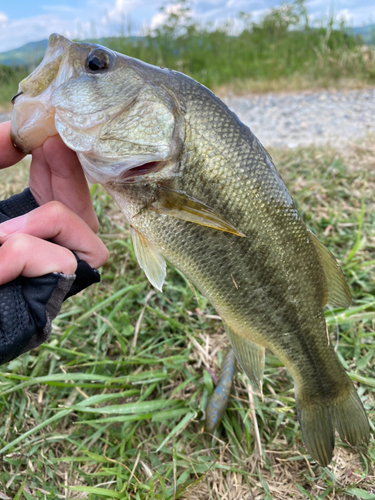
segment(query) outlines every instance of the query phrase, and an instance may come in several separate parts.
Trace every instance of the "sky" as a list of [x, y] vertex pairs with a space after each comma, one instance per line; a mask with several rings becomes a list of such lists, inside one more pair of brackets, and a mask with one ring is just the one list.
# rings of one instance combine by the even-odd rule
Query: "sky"
[[[94, 38], [104, 36], [115, 36], [121, 34], [121, 27], [130, 24], [133, 34], [142, 34], [146, 26], [154, 28], [163, 21], [164, 15], [160, 8], [164, 6], [167, 10], [173, 8], [168, 0], [4, 0], [0, 0], [0, 53], [30, 42], [48, 38], [49, 34], [56, 32], [71, 38]], [[193, 15], [202, 22], [218, 22], [237, 17], [240, 11], [252, 13], [252, 19], [256, 21], [269, 9], [281, 4], [281, 0], [191, 0]], [[343, 18], [350, 26], [362, 26], [375, 23], [375, 0], [307, 0], [306, 3], [311, 19], [320, 19], [329, 15], [333, 5], [335, 18]]]

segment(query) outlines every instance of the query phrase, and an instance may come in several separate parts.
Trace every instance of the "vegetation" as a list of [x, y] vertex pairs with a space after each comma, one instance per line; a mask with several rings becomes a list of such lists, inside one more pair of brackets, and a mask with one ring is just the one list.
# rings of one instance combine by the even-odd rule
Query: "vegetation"
[[[179, 8], [174, 9], [159, 28], [140, 37], [131, 36], [131, 28], [120, 36], [98, 40], [98, 42], [115, 50], [140, 59], [149, 63], [172, 68], [183, 72], [216, 91], [231, 91], [239, 92], [301, 89], [319, 87], [359, 87], [375, 84], [375, 47], [364, 44], [360, 36], [355, 35], [343, 24], [336, 26], [332, 18], [310, 26], [304, 0], [295, 0], [295, 2], [271, 9], [259, 22], [252, 22], [250, 14], [240, 13], [238, 19], [218, 26], [204, 26], [192, 18], [188, 2], [178, 2]], [[4, 67], [0, 66], [0, 104], [8, 103], [10, 98], [16, 91], [19, 80], [24, 76], [16, 69], [9, 75]], [[243, 26], [234, 37], [235, 26]]]
[[375, 83], [375, 51], [373, 47], [364, 45], [361, 37], [348, 34], [350, 32], [343, 22], [339, 27], [334, 27], [333, 18], [310, 27], [304, 0], [295, 0], [295, 2], [271, 9], [259, 22], [251, 22], [251, 14], [240, 13], [237, 22], [241, 21], [243, 29], [237, 36], [231, 36], [235, 26], [230, 21], [216, 28], [202, 25], [192, 18], [187, 2], [182, 2], [183, 7], [170, 13], [163, 25], [143, 38], [133, 41], [128, 37], [119, 37], [106, 39], [104, 44], [115, 50], [156, 65], [173, 68], [185, 73], [205, 85], [216, 90], [222, 86], [230, 86], [234, 91], [248, 90], [266, 91], [272, 89], [306, 88], [345, 85], [353, 85], [353, 80], [359, 85]]
[[25, 78], [29, 72], [24, 68], [16, 68], [9, 66], [4, 65], [0, 65], [0, 106], [7, 108], [12, 108], [10, 102], [12, 97], [17, 93], [18, 84], [21, 80]]
[[[264, 401], [251, 392], [246, 377], [238, 373], [227, 413], [215, 436], [202, 433], [204, 412], [208, 396], [213, 390], [212, 375], [218, 373], [228, 342], [216, 313], [177, 271], [169, 267], [163, 294], [153, 291], [136, 262], [124, 218], [104, 191], [94, 186], [92, 190], [95, 207], [100, 218], [102, 236], [111, 251], [111, 260], [102, 270], [102, 283], [67, 301], [53, 328], [53, 333], [48, 343], [2, 367], [0, 385], [0, 498], [21, 500], [42, 499], [177, 499], [202, 500], [219, 498], [276, 500], [295, 499], [374, 499], [375, 442], [373, 438], [368, 449], [353, 450], [343, 442], [336, 449], [333, 465], [322, 469], [310, 459], [303, 445], [300, 428], [296, 420], [292, 379], [272, 353], [267, 355], [264, 385]], [[375, 188], [375, 141], [370, 139], [341, 155], [327, 148], [273, 151], [273, 156], [308, 225], [339, 259], [354, 296], [353, 306], [346, 310], [326, 310], [329, 332], [337, 347], [339, 357], [355, 383], [372, 422], [375, 416], [374, 276], [375, 264], [375, 208], [373, 195]], [[17, 168], [2, 172], [3, 197], [19, 192], [27, 182], [27, 165], [23, 163]]]

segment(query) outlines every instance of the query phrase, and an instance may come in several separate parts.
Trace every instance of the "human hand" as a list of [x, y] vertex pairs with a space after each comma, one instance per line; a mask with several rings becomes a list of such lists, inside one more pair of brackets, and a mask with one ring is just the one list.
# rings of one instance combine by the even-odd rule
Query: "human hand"
[[[92, 204], [88, 187], [76, 155], [63, 144], [59, 137], [55, 136], [50, 138], [39, 148], [32, 152], [32, 160], [30, 170], [30, 189], [1, 202], [0, 203], [0, 364], [3, 364], [36, 347], [47, 340], [51, 332], [51, 323], [58, 313], [64, 299], [100, 280], [100, 275], [94, 268], [103, 265], [108, 257], [107, 249], [95, 233], [98, 229], [98, 223]], [[0, 168], [6, 168], [21, 160], [25, 156], [13, 146], [10, 137], [10, 123], [0, 124]], [[79, 260], [77, 267], [77, 260], [71, 249]]]
[[[43, 145], [32, 152], [29, 183], [30, 189], [39, 206], [51, 201], [59, 201], [85, 221], [94, 232], [98, 232], [99, 224], [91, 200], [90, 192], [82, 169], [76, 154], [65, 145], [59, 136], [56, 135], [47, 139]], [[20, 161], [25, 155], [15, 148], [10, 139], [10, 121], [0, 124], [0, 169], [8, 167]]]
[[[66, 274], [74, 274], [78, 263], [70, 250], [75, 251], [79, 258], [85, 261], [93, 267], [98, 267], [105, 263], [108, 257], [108, 251], [99, 238], [92, 232], [98, 230], [98, 222], [92, 204], [89, 190], [82, 170], [75, 153], [67, 148], [58, 136], [50, 138], [39, 148], [34, 151], [30, 170], [30, 190], [40, 207], [24, 215], [12, 219], [0, 225], [0, 285], [12, 280], [18, 276], [33, 277], [39, 276], [52, 272], [60, 272]], [[21, 160], [25, 156], [12, 145], [10, 138], [10, 122], [0, 124], [0, 168], [5, 168]], [[58, 244], [50, 243], [47, 239]]]
[[20, 275], [26, 277], [35, 277], [54, 272], [58, 272], [68, 275], [74, 274], [77, 267], [77, 261], [72, 251], [82, 260], [86, 261], [92, 268], [97, 268], [104, 264], [108, 258], [108, 251], [102, 241], [88, 226], [85, 222], [59, 202], [53, 201], [45, 204], [24, 215], [14, 218], [0, 224], [0, 281], [0, 285], [11, 281]]

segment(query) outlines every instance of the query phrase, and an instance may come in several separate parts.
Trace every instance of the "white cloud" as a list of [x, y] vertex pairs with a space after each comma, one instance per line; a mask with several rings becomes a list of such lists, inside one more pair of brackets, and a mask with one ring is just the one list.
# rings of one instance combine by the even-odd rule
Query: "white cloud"
[[334, 17], [336, 21], [340, 21], [342, 18], [348, 26], [363, 26], [373, 24], [375, 21], [375, 5], [370, 5], [364, 6], [357, 5], [352, 8], [334, 9]]
[[60, 17], [48, 14], [35, 16], [31, 18], [26, 18], [15, 20], [8, 19], [2, 24], [0, 32], [0, 51], [6, 51], [24, 44], [31, 41], [36, 41], [47, 38], [51, 33], [56, 32], [68, 37], [77, 37], [77, 22], [81, 22], [81, 28], [82, 32], [87, 33], [90, 29], [90, 25], [87, 21], [83, 22], [78, 19], [74, 20], [61, 19]]
[[115, 0], [113, 7], [109, 8], [108, 13], [110, 19], [116, 19], [116, 17], [125, 15], [130, 13], [136, 9], [137, 7], [140, 8], [142, 3], [140, 0]]
[[[28, 42], [46, 39], [54, 31], [70, 38], [87, 39], [105, 36], [118, 35], [125, 15], [135, 10], [140, 17], [144, 16], [144, 6], [148, 3], [156, 3], [149, 0], [86, 0], [85, 5], [78, 7], [72, 7], [61, 4], [48, 4], [43, 7], [41, 14], [22, 19], [10, 19], [4, 13], [0, 11], [0, 52], [16, 48]], [[149, 9], [149, 19], [156, 9]]]
[[[172, 14], [181, 15], [183, 12], [183, 8], [184, 8], [183, 4], [177, 3], [172, 4], [168, 4], [163, 10], [163, 11], [156, 14], [152, 17], [149, 23], [151, 30], [153, 30], [165, 23], [171, 13]], [[192, 16], [194, 17], [194, 11], [191, 11]]]
[[167, 17], [167, 16], [164, 12], [160, 12], [156, 14], [151, 18], [150, 25], [151, 30], [153, 30], [162, 25], [166, 19]]
[[[55, 0], [55, 4], [45, 2], [45, 6], [39, 15], [21, 19], [10, 19], [4, 12], [0, 11], [0, 52], [15, 48], [30, 41], [37, 41], [48, 37], [50, 33], [57, 32], [69, 37], [89, 39], [95, 37], [119, 35], [124, 24], [131, 21], [132, 33], [137, 34], [142, 32], [142, 26], [146, 25], [154, 29], [165, 21], [168, 14], [180, 8], [178, 4], [169, 4], [164, 11], [160, 13], [160, 7], [165, 4], [165, 0], [85, 0], [85, 2], [77, 2], [77, 7], [64, 5], [62, 0]], [[194, 18], [204, 23], [209, 22], [217, 25], [229, 18], [235, 18], [240, 10], [250, 12], [252, 21], [257, 21], [270, 8], [281, 4], [283, 0], [193, 0], [192, 4], [194, 8], [192, 12]], [[375, 22], [375, 6], [372, 0], [335, 0], [335, 19], [343, 17], [349, 25], [358, 26]], [[308, 0], [307, 4], [311, 20], [326, 18], [330, 12], [330, 4], [325, 0]], [[239, 26], [238, 22], [233, 22], [234, 32]]]
[[4, 13], [0, 11], [0, 24], [5, 23], [8, 19], [7, 15]]
[[335, 13], [335, 20], [339, 22], [342, 20], [346, 23], [349, 23], [353, 21], [353, 17], [349, 10], [350, 9], [345, 8], [347, 9], [342, 9]]

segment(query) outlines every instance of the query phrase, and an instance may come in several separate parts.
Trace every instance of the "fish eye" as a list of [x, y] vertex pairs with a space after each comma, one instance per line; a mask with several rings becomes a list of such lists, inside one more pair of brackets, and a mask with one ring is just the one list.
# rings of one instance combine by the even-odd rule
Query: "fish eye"
[[106, 70], [110, 67], [113, 58], [111, 53], [101, 49], [94, 49], [88, 56], [86, 61], [86, 65], [87, 69], [91, 72], [96, 72]]

